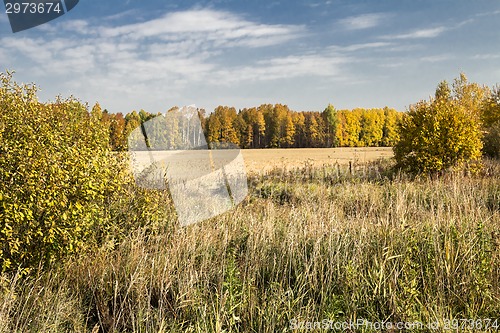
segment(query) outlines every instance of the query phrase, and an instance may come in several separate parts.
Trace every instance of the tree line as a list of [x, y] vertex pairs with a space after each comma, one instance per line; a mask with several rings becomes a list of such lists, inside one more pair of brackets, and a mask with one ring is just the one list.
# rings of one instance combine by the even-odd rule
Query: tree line
[[[207, 114], [205, 109], [198, 109], [198, 113], [204, 134], [209, 144], [214, 147], [225, 145], [229, 143], [237, 145], [241, 148], [311, 148], [392, 146], [398, 141], [397, 124], [402, 117], [402, 113], [388, 107], [368, 109], [337, 110], [333, 105], [328, 105], [322, 112], [316, 111], [292, 111], [287, 105], [279, 104], [264, 104], [257, 107], [245, 108], [237, 111], [234, 107], [224, 106], [217, 106], [213, 113]], [[106, 110], [101, 110], [100, 104], [95, 104], [92, 112], [97, 115], [108, 130], [111, 149], [116, 151], [127, 150], [127, 136], [136, 128], [155, 117], [166, 116], [179, 110], [178, 106], [171, 108], [165, 115], [149, 113], [143, 110], [130, 112], [124, 116], [122, 113], [111, 114]]]

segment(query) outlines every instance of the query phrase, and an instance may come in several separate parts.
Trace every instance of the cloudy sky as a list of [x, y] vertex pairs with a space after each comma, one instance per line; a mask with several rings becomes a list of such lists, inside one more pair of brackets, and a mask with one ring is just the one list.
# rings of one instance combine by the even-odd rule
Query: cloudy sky
[[77, 7], [64, 16], [36, 28], [13, 34], [4, 10], [0, 14], [0, 71], [15, 70], [16, 82], [36, 82], [42, 90], [40, 96], [43, 101], [52, 100], [58, 95], [66, 96], [73, 95], [91, 104], [97, 101], [111, 112], [126, 112], [142, 109], [152, 112], [163, 112], [175, 105], [195, 105], [211, 110], [218, 105], [227, 105], [243, 108], [268, 103], [283, 103], [295, 110], [323, 110], [329, 102], [339, 108], [370, 107], [392, 107], [404, 111], [408, 105], [429, 97], [440, 80], [452, 81], [463, 70], [471, 80], [491, 86], [500, 83], [500, 1], [494, 0], [383, 0], [379, 1], [313, 0], [261, 1], [218, 0], [206, 1], [125, 0], [115, 1], [81, 0]]

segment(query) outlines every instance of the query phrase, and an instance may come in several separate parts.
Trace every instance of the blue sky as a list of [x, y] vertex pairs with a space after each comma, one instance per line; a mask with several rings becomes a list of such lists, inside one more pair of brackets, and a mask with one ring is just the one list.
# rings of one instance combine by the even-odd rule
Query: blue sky
[[410, 1], [347, 1], [327, 0], [297, 1], [249, 0], [180, 1], [140, 0], [114, 1], [81, 0], [77, 7], [62, 17], [36, 28], [12, 34], [5, 12], [0, 14], [0, 70], [16, 70], [15, 79], [20, 82], [34, 82], [41, 87], [40, 97], [42, 101], [52, 100], [58, 95], [66, 96], [73, 95], [92, 105], [97, 101], [111, 112], [128, 112], [142, 108], [150, 112], [163, 112], [171, 107], [195, 104], [210, 111], [220, 104], [243, 108], [268, 103], [283, 103], [298, 111], [323, 110], [329, 102], [339, 109], [359, 107], [392, 107], [404, 111], [407, 106], [431, 95], [440, 80], [452, 81], [462, 70], [473, 81], [492, 86], [500, 82], [500, 2], [491, 0], [465, 1], [414, 0]]

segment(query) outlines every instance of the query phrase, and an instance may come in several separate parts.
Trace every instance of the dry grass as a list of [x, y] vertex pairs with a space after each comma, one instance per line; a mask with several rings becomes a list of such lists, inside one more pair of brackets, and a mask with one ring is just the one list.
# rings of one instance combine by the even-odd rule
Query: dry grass
[[267, 172], [277, 168], [289, 170], [295, 168], [307, 166], [319, 167], [338, 164], [345, 165], [351, 162], [357, 164], [363, 164], [393, 157], [392, 148], [380, 147], [367, 147], [363, 148], [314, 148], [292, 149], [252, 149], [242, 150], [243, 155], [247, 169], [251, 173]]
[[[241, 150], [245, 163], [246, 168], [249, 173], [265, 173], [277, 168], [288, 170], [300, 167], [309, 166], [319, 167], [335, 165], [345, 165], [351, 162], [355, 164], [363, 164], [376, 161], [380, 159], [387, 159], [393, 156], [392, 148], [380, 147], [367, 147], [365, 148], [313, 148], [291, 149], [247, 149]], [[141, 152], [135, 152], [139, 172], [153, 160], [156, 161], [168, 161], [176, 164], [176, 169], [184, 169], [194, 173], [193, 166], [195, 166], [203, 171], [206, 167], [208, 155], [207, 151], [193, 150], [189, 151], [167, 151]]]
[[[161, 221], [163, 228], [155, 232], [145, 228], [132, 228], [128, 236], [118, 243], [110, 241], [32, 279], [20, 280], [14, 276], [2, 275], [4, 292], [0, 296], [0, 332], [141, 332], [286, 332], [290, 327], [290, 320], [353, 320], [364, 318], [373, 322], [382, 320], [430, 322], [456, 318], [498, 318], [500, 311], [500, 165], [488, 164], [489, 171], [480, 177], [472, 178], [457, 174], [435, 179], [410, 179], [386, 171], [387, 165], [373, 164], [350, 172], [346, 168], [328, 167], [295, 169], [291, 171], [280, 169], [250, 178], [251, 195], [234, 210], [205, 222], [184, 228], [177, 226], [165, 192], [153, 192], [170, 207]], [[122, 205], [122, 219], [137, 215], [132, 205]]]

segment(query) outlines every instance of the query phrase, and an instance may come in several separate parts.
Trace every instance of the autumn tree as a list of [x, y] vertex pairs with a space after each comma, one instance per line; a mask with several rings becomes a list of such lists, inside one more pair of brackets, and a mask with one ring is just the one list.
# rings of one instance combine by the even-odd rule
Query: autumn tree
[[147, 122], [149, 120], [155, 117], [156, 115], [150, 113], [142, 109], [141, 109], [138, 114], [140, 119], [140, 122], [143, 123]]
[[361, 117], [362, 109], [355, 109], [344, 113], [345, 123], [345, 131], [347, 142], [347, 146], [352, 147], [356, 147], [360, 145], [360, 141], [359, 141], [361, 129]]
[[[481, 111], [484, 101], [488, 99], [491, 93], [489, 88], [485, 86], [482, 86], [476, 83], [470, 82], [464, 73], [461, 73], [459, 77], [455, 79], [452, 85], [451, 99], [455, 101], [470, 114], [479, 120], [481, 116]], [[447, 82], [443, 80], [444, 84]], [[439, 93], [436, 91], [436, 95]], [[435, 96], [437, 98], [440, 96]]]
[[253, 144], [254, 144], [253, 121], [254, 121], [252, 116], [251, 109], [247, 109], [245, 108], [239, 112], [238, 117], [242, 118], [245, 124], [245, 127], [241, 129], [240, 138], [241, 136], [240, 141], [242, 148], [254, 148]]
[[125, 135], [126, 137], [135, 129], [141, 125], [141, 119], [138, 113], [134, 110], [126, 115], [125, 118], [126, 122], [125, 129]]
[[[393, 147], [398, 166], [413, 173], [435, 173], [451, 169], [461, 169], [467, 167], [474, 171], [479, 162], [482, 146], [480, 125], [474, 112], [470, 111], [471, 104], [466, 103], [462, 104], [460, 99], [449, 98], [444, 94], [437, 93], [435, 98], [428, 101], [423, 101], [411, 106], [409, 111], [404, 116], [397, 129], [401, 140]], [[440, 86], [437, 91], [442, 91]]]
[[110, 143], [112, 151], [121, 151], [126, 149], [126, 143], [125, 130], [126, 122], [124, 117], [122, 113], [118, 113], [111, 116], [110, 125]]
[[307, 147], [306, 146], [306, 128], [304, 112], [294, 112], [292, 115], [292, 120], [294, 124], [295, 130], [294, 147], [299, 148]]
[[391, 147], [395, 145], [399, 139], [399, 137], [397, 129], [397, 125], [401, 118], [402, 114], [396, 110], [385, 107], [384, 110], [384, 123], [382, 129], [383, 133], [381, 145], [387, 147]]
[[272, 110], [269, 114], [270, 118], [270, 128], [272, 135], [269, 145], [272, 147], [288, 147], [292, 146], [294, 141], [295, 127], [292, 121], [291, 112], [288, 107], [288, 106], [280, 104], [276, 104]]
[[275, 111], [274, 105], [268, 104], [270, 105], [262, 105], [258, 108], [263, 112], [263, 114], [266, 126], [266, 131], [265, 129], [266, 137], [266, 148], [277, 148], [279, 144], [280, 139], [279, 126], [280, 120], [276, 118], [278, 116]]
[[233, 124], [235, 130], [238, 138], [238, 142], [240, 143], [241, 148], [248, 148], [252, 140], [252, 135], [249, 131], [249, 127], [247, 123], [243, 117], [239, 113], [238, 116], [234, 119]]
[[318, 112], [306, 112], [305, 115], [305, 132], [307, 147], [316, 148], [324, 146], [323, 138], [324, 140], [324, 126], [323, 119]]
[[372, 109], [368, 110], [362, 110], [361, 113], [360, 125], [359, 144], [363, 146], [376, 147], [380, 145], [382, 141], [383, 135], [384, 120], [385, 116], [384, 111], [379, 109]]
[[485, 100], [483, 104], [481, 117], [484, 133], [484, 153], [491, 157], [500, 157], [500, 87], [496, 87], [491, 95]]
[[95, 106], [90, 113], [87, 106], [72, 98], [58, 99], [52, 103], [39, 103], [37, 96], [37, 87], [13, 83], [11, 74], [0, 74], [0, 151], [0, 271], [13, 270], [27, 273], [30, 269], [53, 262], [84, 247], [95, 231], [105, 223], [102, 207], [106, 207], [106, 198], [116, 190], [115, 177], [117, 173], [110, 165], [107, 130], [102, 124], [102, 110]]
[[286, 115], [285, 119], [283, 119], [282, 128], [283, 126], [283, 135], [280, 142], [280, 146], [283, 147], [292, 147], [294, 143], [295, 137], [295, 126], [293, 122], [293, 118], [290, 112], [289, 111]]
[[335, 132], [336, 141], [340, 147], [344, 147], [348, 145], [349, 137], [348, 139], [347, 126], [345, 114], [349, 111], [345, 110], [340, 110], [338, 111], [337, 112], [337, 126]]
[[237, 118], [237, 114], [235, 108], [231, 107], [223, 106], [218, 106], [212, 114], [208, 117], [207, 124], [207, 135], [208, 143], [211, 144], [213, 143], [215, 147], [229, 143], [240, 145], [239, 139], [235, 127], [235, 122]]
[[[394, 110], [369, 109], [337, 110], [330, 104], [322, 112], [312, 111], [307, 111], [296, 112], [281, 104], [263, 104], [258, 107], [247, 108], [240, 110], [237, 114], [235, 108], [224, 106], [219, 106], [208, 116], [198, 111], [204, 134], [208, 141], [217, 144], [225, 142], [237, 143], [241, 148], [304, 148], [309, 147], [364, 146], [393, 145], [397, 138], [395, 131], [395, 124], [401, 113]], [[132, 130], [156, 116], [142, 110], [138, 113], [134, 111], [125, 117], [125, 127], [122, 135], [125, 139]], [[170, 147], [178, 146], [184, 137], [195, 135], [188, 120], [185, 119], [175, 127], [166, 132], [175, 132], [181, 127], [183, 132], [179, 132], [180, 139], [166, 145]], [[118, 138], [121, 124], [114, 123], [114, 116], [110, 114], [110, 133], [113, 149], [119, 149]], [[166, 115], [180, 109], [174, 107], [169, 110]], [[167, 141], [176, 135], [170, 134], [164, 134], [170, 137]]]
[[247, 138], [249, 141], [251, 140], [250, 148], [261, 148], [265, 147], [265, 139], [266, 125], [263, 113], [261, 108], [257, 108], [253, 107], [255, 108], [246, 109], [242, 112], [242, 116], [243, 116], [247, 124], [247, 129], [248, 133]]

